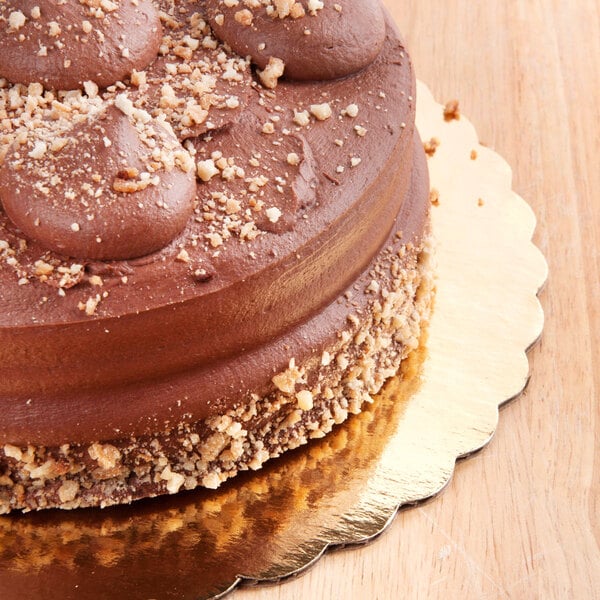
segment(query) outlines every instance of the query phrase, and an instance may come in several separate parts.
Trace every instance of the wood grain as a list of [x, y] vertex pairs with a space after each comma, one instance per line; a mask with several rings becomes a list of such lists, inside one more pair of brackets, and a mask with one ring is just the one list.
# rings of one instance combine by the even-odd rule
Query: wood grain
[[474, 122], [482, 140], [504, 156], [514, 169], [514, 189], [531, 204], [540, 221], [535, 239], [550, 263], [550, 279], [541, 297], [547, 320], [542, 342], [529, 354], [533, 378], [526, 393], [503, 409], [494, 441], [481, 453], [458, 464], [453, 481], [440, 496], [416, 507], [402, 510], [388, 532], [368, 547], [331, 553], [301, 577], [274, 587], [243, 588], [232, 595], [235, 600], [444, 598], [587, 599], [600, 598], [600, 163], [600, 4], [595, 0], [515, 0], [475, 2], [464, 0], [386, 0], [410, 47], [418, 76], [427, 83], [440, 101], [459, 97], [463, 111]]

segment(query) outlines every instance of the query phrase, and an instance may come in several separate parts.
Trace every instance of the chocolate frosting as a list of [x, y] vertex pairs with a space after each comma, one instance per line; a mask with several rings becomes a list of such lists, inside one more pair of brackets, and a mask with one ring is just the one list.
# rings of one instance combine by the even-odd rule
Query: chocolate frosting
[[145, 72], [141, 83], [135, 83], [131, 92], [131, 100], [139, 107], [149, 111], [154, 117], [165, 116], [180, 140], [198, 136], [208, 131], [222, 129], [237, 121], [245, 108], [252, 81], [247, 61], [222, 44], [217, 43], [204, 17], [204, 4], [195, 0], [157, 0], [165, 33], [158, 56]]
[[[10, 219], [27, 237], [60, 254], [86, 259], [124, 260], [146, 255], [162, 248], [183, 230], [192, 213], [196, 187], [193, 164], [175, 164], [177, 153], [185, 154], [176, 137], [158, 122], [146, 124], [140, 132], [121, 111], [113, 106], [66, 132], [65, 146], [54, 152], [50, 149], [57, 140], [49, 130], [45, 153], [40, 158], [31, 158], [42, 137], [39, 130], [35, 130], [35, 139], [14, 148], [0, 169], [0, 201]], [[51, 182], [52, 190], [38, 184], [40, 175]]]
[[0, 75], [13, 83], [28, 85], [37, 81], [49, 89], [70, 90], [79, 88], [87, 81], [92, 81], [101, 87], [106, 87], [130, 75], [133, 70], [143, 70], [155, 59], [162, 39], [162, 29], [157, 9], [150, 0], [118, 0], [102, 3], [92, 0], [6, 0], [0, 7]]
[[[301, 80], [325, 80], [339, 78], [357, 72], [371, 63], [381, 51], [385, 37], [385, 20], [379, 0], [340, 0], [336, 2], [326, 2], [321, 10], [311, 12], [306, 1], [296, 3], [302, 5], [304, 16], [296, 18], [290, 15], [281, 18], [275, 10], [269, 15], [265, 6], [254, 9], [245, 8], [243, 3], [229, 8], [223, 0], [207, 0], [209, 21], [217, 37], [230, 45], [233, 50], [243, 56], [249, 55], [257, 66], [263, 70], [273, 56], [284, 61], [286, 78]], [[249, 11], [252, 17], [251, 22], [247, 23], [238, 15], [244, 10]]]
[[[361, 292], [351, 301], [342, 295], [370, 282], [369, 265], [397, 230], [405, 243], [420, 241], [427, 214], [427, 177], [420, 143], [414, 132], [414, 78], [411, 65], [392, 23], [388, 19], [383, 47], [373, 62], [357, 75], [318, 83], [281, 81], [274, 91], [265, 91], [255, 84], [244, 110], [226, 127], [186, 141], [185, 148], [202, 173], [192, 217], [181, 234], [161, 250], [142, 258], [98, 263], [83, 261], [84, 270], [29, 238], [0, 212], [0, 372], [0, 409], [3, 414], [0, 443], [55, 445], [148, 434], [224, 411], [238, 402], [249, 389], [260, 393], [293, 356], [299, 362], [335, 342], [350, 312], [363, 309], [367, 301]], [[328, 119], [317, 106], [327, 105], [332, 114]], [[302, 17], [316, 22], [323, 14]], [[4, 184], [3, 203], [9, 195]]]
[[[316, 174], [317, 165], [306, 137], [297, 131], [273, 140], [267, 135], [255, 135], [263, 126], [261, 111], [255, 105], [244, 112], [239, 122], [218, 135], [199, 138], [193, 142], [199, 156], [205, 156], [217, 151], [228, 157], [233, 148], [237, 167], [243, 169], [243, 177], [211, 179], [210, 183], [200, 183], [198, 198], [202, 204], [210, 197], [220, 194], [227, 198], [242, 198], [241, 206], [260, 205], [262, 210], [253, 210], [252, 220], [258, 230], [279, 233], [293, 229], [300, 211], [304, 211], [313, 205], [317, 196], [318, 180]], [[247, 181], [254, 179], [258, 181], [257, 186], [248, 185]], [[274, 208], [277, 212], [269, 219], [270, 211]], [[288, 156], [293, 156], [292, 164], [288, 162]], [[253, 156], [261, 156], [260, 160], [253, 160]], [[252, 146], [246, 143], [252, 139]], [[261, 176], [266, 179], [260, 181]]]

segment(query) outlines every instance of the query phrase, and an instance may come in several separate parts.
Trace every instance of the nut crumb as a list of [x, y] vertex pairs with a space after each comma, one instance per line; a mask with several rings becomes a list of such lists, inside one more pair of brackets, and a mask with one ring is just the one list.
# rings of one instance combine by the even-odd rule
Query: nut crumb
[[189, 254], [186, 249], [181, 249], [177, 255], [175, 259], [179, 262], [188, 263], [191, 261]]
[[265, 213], [268, 219], [271, 223], [277, 223], [281, 217], [282, 213], [280, 209], [276, 207], [271, 207], [265, 211]]
[[434, 155], [436, 151], [440, 144], [440, 140], [436, 137], [432, 137], [429, 141], [424, 142], [423, 146], [424, 146], [425, 153], [430, 157]]
[[302, 411], [308, 411], [312, 409], [314, 404], [313, 401], [313, 394], [308, 390], [300, 390], [296, 395], [298, 406]]
[[253, 15], [251, 11], [247, 9], [243, 9], [236, 12], [234, 16], [234, 19], [241, 24], [245, 26], [251, 26], [253, 21]]
[[322, 121], [329, 119], [332, 115], [332, 111], [331, 107], [329, 103], [323, 103], [321, 104], [314, 104], [310, 106], [310, 111], [317, 120]]
[[285, 62], [279, 58], [274, 57], [270, 57], [269, 61], [264, 70], [258, 71], [258, 75], [263, 86], [269, 89], [274, 89], [277, 87], [278, 79], [283, 75], [285, 68]]
[[263, 125], [262, 130], [261, 130], [263, 134], [270, 135], [274, 133], [275, 132], [275, 128], [273, 123], [270, 121]]
[[447, 102], [444, 108], [443, 114], [445, 121], [459, 120], [461, 115], [460, 110], [459, 101], [455, 99]]
[[347, 106], [343, 111], [342, 109], [342, 115], [352, 118], [358, 117], [357, 116], [359, 112], [359, 108], [356, 104], [352, 103]]
[[294, 117], [293, 122], [302, 127], [309, 125], [310, 119], [308, 111], [304, 110], [305, 111], [294, 111]]
[[298, 166], [300, 163], [300, 159], [297, 153], [289, 153], [287, 156], [287, 163], [292, 166]]

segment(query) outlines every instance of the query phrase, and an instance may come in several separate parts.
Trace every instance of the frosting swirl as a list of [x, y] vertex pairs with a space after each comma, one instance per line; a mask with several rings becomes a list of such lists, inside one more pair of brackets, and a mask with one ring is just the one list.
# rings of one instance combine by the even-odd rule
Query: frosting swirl
[[60, 254], [88, 259], [123, 260], [145, 255], [164, 247], [184, 228], [192, 212], [196, 186], [193, 163], [168, 126], [157, 121], [133, 122], [120, 110], [113, 106], [84, 120], [58, 137], [55, 130], [48, 128], [45, 134], [36, 129], [34, 138], [12, 148], [0, 171], [0, 200], [9, 218], [27, 237]]
[[230, 45], [233, 50], [243, 56], [250, 55], [254, 63], [263, 70], [272, 56], [284, 61], [286, 78], [297, 80], [326, 80], [344, 77], [357, 72], [373, 62], [383, 47], [385, 36], [385, 21], [380, 2], [376, 0], [340, 0], [328, 3], [287, 0], [282, 2], [262, 3], [256, 8], [252, 8], [258, 3], [251, 1], [233, 3], [220, 0], [207, 0], [209, 21], [217, 37]]
[[70, 90], [79, 88], [87, 81], [92, 81], [102, 88], [128, 77], [134, 70], [144, 70], [156, 57], [163, 36], [158, 11], [150, 0], [15, 0], [8, 0], [0, 6], [0, 75], [13, 83], [28, 85], [33, 82], [40, 83], [49, 89]]

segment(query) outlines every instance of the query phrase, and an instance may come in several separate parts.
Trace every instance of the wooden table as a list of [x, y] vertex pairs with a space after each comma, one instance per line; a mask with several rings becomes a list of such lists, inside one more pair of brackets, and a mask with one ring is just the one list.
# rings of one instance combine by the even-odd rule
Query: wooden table
[[245, 588], [232, 594], [236, 600], [341, 599], [467, 599], [476, 598], [555, 599], [600, 599], [600, 5], [597, 0], [485, 0], [479, 3], [466, 0], [387, 0], [410, 48], [418, 76], [428, 84], [440, 102], [459, 97], [463, 112], [474, 122], [482, 140], [503, 155], [514, 168], [514, 188], [531, 204], [540, 221], [535, 239], [550, 263], [550, 278], [541, 298], [548, 319], [541, 343], [529, 354], [533, 378], [523, 396], [503, 409], [495, 439], [480, 454], [459, 463], [453, 480], [443, 494], [419, 506], [401, 511], [389, 531], [368, 547], [330, 553], [301, 578], [273, 587]]

